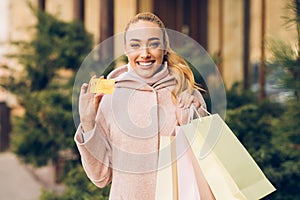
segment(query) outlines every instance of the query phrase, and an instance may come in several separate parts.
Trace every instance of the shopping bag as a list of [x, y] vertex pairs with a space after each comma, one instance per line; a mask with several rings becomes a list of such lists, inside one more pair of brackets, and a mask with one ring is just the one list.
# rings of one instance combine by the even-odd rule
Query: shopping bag
[[183, 132], [180, 127], [176, 127], [176, 140], [177, 170], [178, 192], [178, 200], [197, 200], [201, 199], [208, 200], [215, 200], [215, 199], [209, 186], [198, 164], [198, 162], [188, 142], [185, 137]]
[[193, 152], [187, 140], [180, 127], [176, 127], [176, 136], [160, 136], [160, 144], [158, 164], [156, 191], [156, 200], [197, 200], [201, 199], [208, 200], [215, 200], [207, 182], [198, 164], [198, 160], [193, 154]]
[[158, 168], [156, 182], [156, 195], [155, 199], [158, 200], [176, 200], [178, 199], [177, 192], [177, 178], [176, 147], [175, 136], [160, 136], [160, 147], [159, 151]]
[[229, 200], [235, 199], [244, 200], [254, 200], [259, 199], [271, 193], [276, 190], [267, 178], [251, 156], [239, 141], [234, 134], [218, 114], [215, 114], [192, 120], [191, 122], [181, 127], [188, 141], [192, 148], [193, 153], [197, 157], [198, 163], [216, 199]]

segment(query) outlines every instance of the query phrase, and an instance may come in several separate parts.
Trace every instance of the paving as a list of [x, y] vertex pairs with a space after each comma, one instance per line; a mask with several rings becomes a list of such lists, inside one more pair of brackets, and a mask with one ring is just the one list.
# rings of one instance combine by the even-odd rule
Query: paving
[[40, 195], [41, 190], [43, 187], [41, 183], [36, 179], [24, 164], [22, 164], [14, 154], [10, 152], [0, 153], [0, 200], [38, 200]]

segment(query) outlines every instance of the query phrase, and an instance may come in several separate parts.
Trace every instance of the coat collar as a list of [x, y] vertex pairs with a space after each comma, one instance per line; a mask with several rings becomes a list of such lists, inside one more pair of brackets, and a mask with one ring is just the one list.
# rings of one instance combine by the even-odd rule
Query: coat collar
[[108, 78], [117, 80], [116, 81], [116, 87], [119, 88], [128, 88], [138, 90], [146, 90], [148, 91], [157, 90], [170, 86], [177, 84], [175, 79], [169, 72], [169, 66], [165, 62], [161, 70], [159, 71], [153, 76], [149, 78], [143, 78], [138, 75], [131, 67], [129, 64], [126, 65], [118, 68], [111, 72], [108, 76]]

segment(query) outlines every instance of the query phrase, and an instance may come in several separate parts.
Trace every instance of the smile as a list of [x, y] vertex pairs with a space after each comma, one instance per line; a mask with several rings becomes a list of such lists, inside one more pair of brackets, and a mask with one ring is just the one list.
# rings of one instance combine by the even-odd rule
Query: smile
[[148, 67], [152, 65], [155, 61], [149, 61], [145, 62], [141, 61], [138, 61], [137, 64], [144, 67]]

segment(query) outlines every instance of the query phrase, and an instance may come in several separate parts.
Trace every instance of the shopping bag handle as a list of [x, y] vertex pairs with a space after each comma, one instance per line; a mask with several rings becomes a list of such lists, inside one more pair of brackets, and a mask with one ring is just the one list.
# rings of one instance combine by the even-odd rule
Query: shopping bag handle
[[[194, 104], [192, 104], [189, 109], [189, 113], [188, 122], [189, 124], [194, 118], [194, 114], [198, 115], [197, 116], [197, 118], [199, 118], [201, 122], [201, 118], [202, 118], [200, 114]], [[205, 105], [201, 105], [200, 109], [201, 109], [206, 113], [209, 115], [211, 115], [211, 113], [207, 111], [207, 109], [203, 106]]]

